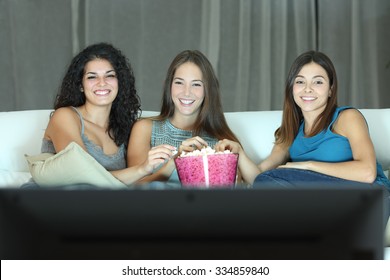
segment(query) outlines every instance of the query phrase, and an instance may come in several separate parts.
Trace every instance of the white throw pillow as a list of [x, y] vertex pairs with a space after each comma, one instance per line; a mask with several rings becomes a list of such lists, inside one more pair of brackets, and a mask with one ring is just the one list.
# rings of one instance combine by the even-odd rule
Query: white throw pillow
[[25, 155], [28, 163], [30, 172], [34, 180], [38, 185], [46, 187], [53, 186], [62, 186], [76, 184], [88, 184], [100, 187], [121, 189], [126, 188], [126, 185], [116, 178], [110, 173], [90, 155], [77, 144], [73, 141], [63, 150], [56, 154], [44, 153], [34, 156]]

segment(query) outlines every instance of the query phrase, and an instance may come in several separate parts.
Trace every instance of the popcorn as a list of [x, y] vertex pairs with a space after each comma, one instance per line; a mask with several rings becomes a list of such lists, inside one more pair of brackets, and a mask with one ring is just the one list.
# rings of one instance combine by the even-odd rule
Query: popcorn
[[182, 152], [180, 156], [175, 159], [175, 162], [178, 174], [183, 187], [219, 188], [224, 187], [229, 187], [234, 186], [236, 179], [238, 158], [238, 154], [233, 153], [228, 150], [221, 152], [217, 152], [213, 149], [209, 147], [205, 147], [200, 150], [196, 150], [192, 152]]
[[199, 156], [217, 154], [229, 154], [233, 153], [229, 150], [226, 150], [222, 152], [218, 152], [211, 148], [212, 147], [206, 146], [208, 147], [204, 147], [200, 150], [198, 150], [198, 149], [191, 152], [187, 152], [183, 151], [182, 152], [180, 155], [180, 157], [193, 156]]

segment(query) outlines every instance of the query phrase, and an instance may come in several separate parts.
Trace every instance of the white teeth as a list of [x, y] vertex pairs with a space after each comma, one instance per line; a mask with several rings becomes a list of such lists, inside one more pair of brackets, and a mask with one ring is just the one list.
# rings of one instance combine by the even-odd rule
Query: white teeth
[[186, 105], [192, 104], [194, 101], [195, 100], [188, 100], [180, 99], [180, 102]]
[[302, 97], [303, 100], [307, 101], [311, 101], [317, 99], [314, 97]]
[[94, 94], [101, 95], [105, 95], [109, 93], [109, 91], [107, 90], [99, 90], [94, 92], [96, 93]]

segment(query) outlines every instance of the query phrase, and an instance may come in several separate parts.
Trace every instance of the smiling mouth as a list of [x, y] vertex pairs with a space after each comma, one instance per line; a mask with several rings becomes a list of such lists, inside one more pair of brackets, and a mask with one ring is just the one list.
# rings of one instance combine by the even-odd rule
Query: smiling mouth
[[97, 90], [94, 92], [96, 95], [103, 96], [108, 95], [110, 92], [110, 90]]
[[312, 101], [316, 99], [315, 97], [301, 97], [302, 100], [307, 101]]
[[196, 100], [181, 99], [178, 100], [184, 105], [190, 105], [194, 103], [195, 101]]

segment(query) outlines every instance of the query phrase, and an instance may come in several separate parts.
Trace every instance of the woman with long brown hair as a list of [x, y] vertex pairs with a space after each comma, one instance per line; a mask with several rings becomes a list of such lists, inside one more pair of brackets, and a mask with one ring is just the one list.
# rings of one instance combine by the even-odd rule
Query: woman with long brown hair
[[[146, 159], [147, 154], [150, 149], [159, 145], [166, 144], [177, 147], [179, 154], [183, 151], [190, 152], [205, 146], [213, 147], [219, 140], [226, 139], [239, 141], [228, 126], [223, 113], [219, 83], [211, 64], [204, 54], [196, 50], [185, 50], [177, 55], [169, 66], [164, 84], [161, 109], [159, 116], [141, 119], [134, 124], [128, 146], [127, 160], [128, 166], [138, 165]], [[179, 182], [173, 159], [170, 159], [151, 175], [144, 178], [138, 182], [164, 181]]]
[[375, 152], [369, 133], [368, 127], [364, 117], [357, 109], [350, 107], [337, 107], [337, 78], [335, 69], [329, 57], [323, 53], [315, 51], [308, 51], [297, 57], [290, 69], [286, 83], [282, 122], [280, 127], [275, 131], [275, 143], [271, 153], [264, 161], [257, 165], [250, 160], [239, 144], [229, 140], [222, 141], [215, 147], [219, 150], [229, 149], [239, 154], [239, 167], [244, 180], [256, 187], [271, 184], [288, 187], [316, 182], [336, 184], [351, 183], [373, 183], [390, 188], [390, 183], [376, 159]]

